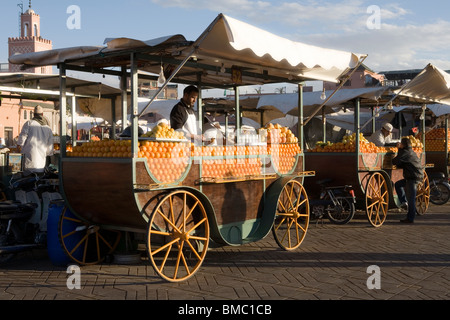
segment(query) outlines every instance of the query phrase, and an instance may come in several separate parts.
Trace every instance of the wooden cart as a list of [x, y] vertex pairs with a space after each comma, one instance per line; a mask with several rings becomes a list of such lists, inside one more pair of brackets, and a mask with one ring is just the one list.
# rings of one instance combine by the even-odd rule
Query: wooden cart
[[[297, 84], [299, 89], [299, 114], [302, 114], [301, 83], [308, 79], [331, 79], [338, 82], [351, 67], [355, 70], [367, 56], [318, 48], [310, 52], [303, 47], [300, 51], [314, 60], [326, 59], [304, 64], [296, 49], [301, 46], [220, 14], [195, 42], [186, 41], [181, 35], [156, 39], [146, 42], [124, 38], [114, 39], [104, 48], [71, 48], [53, 53], [27, 57], [22, 64], [57, 64], [60, 72], [60, 104], [61, 124], [66, 124], [66, 70], [74, 70], [119, 76], [122, 80], [121, 97], [122, 119], [126, 118], [128, 91], [126, 80], [130, 79], [132, 136], [130, 141], [111, 141], [112, 145], [91, 145], [88, 150], [78, 150], [75, 142], [72, 155], [65, 151], [65, 125], [61, 125], [61, 191], [67, 204], [60, 222], [60, 238], [66, 252], [76, 262], [82, 264], [98, 263], [118, 245], [122, 231], [144, 234], [149, 258], [156, 272], [167, 281], [181, 281], [189, 278], [199, 269], [210, 245], [239, 245], [263, 239], [272, 229], [276, 243], [285, 250], [297, 249], [304, 239], [309, 223], [309, 207], [308, 196], [304, 187], [304, 178], [315, 175], [313, 171], [305, 171], [302, 144], [237, 145], [222, 147], [194, 146], [183, 141], [161, 140], [143, 140], [138, 138], [138, 119], [146, 109], [138, 110], [138, 94], [139, 80], [155, 81], [157, 77], [139, 71], [145, 71], [166, 76], [164, 81], [146, 107], [162, 92], [169, 82], [197, 85], [201, 93], [203, 88], [235, 89], [236, 142], [240, 141], [241, 116], [238, 90], [240, 86], [286, 82]], [[161, 149], [156, 157], [143, 154], [150, 145]], [[203, 119], [202, 95], [197, 102], [199, 119]], [[100, 148], [114, 148], [114, 158]], [[109, 97], [112, 101], [113, 121], [117, 97]], [[302, 125], [300, 120], [298, 141], [302, 141]], [[279, 52], [287, 57], [278, 58]], [[331, 63], [339, 67], [328, 68]], [[253, 41], [259, 37], [265, 41]], [[76, 101], [72, 101], [73, 112]]]
[[[392, 165], [392, 159], [397, 155], [393, 152], [378, 152], [366, 153], [361, 151], [359, 116], [360, 103], [358, 98], [355, 102], [355, 129], [356, 135], [355, 146], [351, 151], [345, 150], [330, 153], [318, 152], [305, 152], [305, 167], [316, 172], [315, 177], [304, 182], [310, 196], [320, 195], [320, 186], [315, 182], [325, 179], [330, 179], [338, 185], [344, 184], [353, 186], [357, 202], [355, 208], [365, 211], [370, 224], [375, 227], [381, 227], [386, 220], [389, 209], [399, 208], [400, 204], [394, 187], [395, 183], [403, 178], [403, 170]], [[418, 214], [423, 214], [428, 210], [430, 189], [428, 178], [425, 171], [424, 179], [418, 186], [416, 201], [416, 206]], [[424, 152], [417, 153], [425, 169], [426, 161]]]
[[[60, 221], [60, 234], [64, 249], [75, 262], [82, 264], [98, 263], [117, 246], [121, 231], [145, 233], [149, 257], [158, 274], [169, 281], [184, 280], [193, 275], [203, 262], [209, 246], [240, 245], [262, 239], [273, 229], [275, 240], [282, 249], [291, 250], [299, 247], [306, 234], [309, 221], [308, 197], [303, 186], [303, 178], [314, 173], [303, 171], [303, 157], [301, 153], [285, 157], [291, 159], [292, 166], [286, 174], [279, 173], [275, 154], [248, 154], [238, 152], [249, 148], [242, 146], [234, 146], [232, 155], [199, 155], [189, 154], [184, 157], [163, 159], [167, 166], [185, 168], [177, 171], [177, 177], [172, 181], [161, 182], [156, 178], [157, 170], [152, 164], [161, 159], [129, 158], [118, 159], [69, 157], [62, 159], [62, 187], [70, 210], [65, 210]], [[215, 169], [212, 176], [205, 172], [210, 162], [230, 173], [226, 178], [217, 179]], [[241, 168], [253, 169], [253, 175], [243, 175]], [[185, 145], [184, 141], [173, 144]], [[158, 145], [168, 141], [158, 141]], [[210, 149], [223, 149], [217, 146]]]

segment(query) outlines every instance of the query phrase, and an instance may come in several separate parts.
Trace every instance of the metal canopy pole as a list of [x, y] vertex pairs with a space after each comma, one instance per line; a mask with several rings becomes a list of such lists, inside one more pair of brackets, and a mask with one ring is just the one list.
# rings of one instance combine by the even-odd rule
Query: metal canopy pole
[[75, 146], [76, 146], [77, 134], [77, 130], [75, 117], [76, 113], [76, 106], [77, 100], [75, 94], [75, 92], [73, 92], [74, 94], [72, 97], [71, 102], [72, 100], [71, 106], [72, 120], [71, 118], [72, 128], [72, 134], [71, 132], [72, 138], [72, 145]]
[[130, 61], [131, 61], [130, 65], [131, 81], [131, 107], [132, 111], [131, 114], [132, 136], [132, 141], [131, 150], [133, 159], [138, 157], [138, 125], [139, 127], [138, 118], [138, 71], [136, 58], [136, 54], [132, 52]]
[[298, 86], [298, 114], [299, 118], [297, 126], [298, 126], [298, 133], [297, 131], [298, 137], [298, 142], [303, 153], [304, 147], [304, 113], [303, 92], [303, 83], [299, 83]]
[[127, 72], [126, 67], [122, 67], [122, 74], [120, 84], [122, 102], [121, 100], [122, 106], [121, 104], [122, 110], [122, 132], [127, 126], [127, 108], [128, 110], [127, 101]]
[[237, 86], [234, 87], [235, 93], [235, 133], [236, 145], [240, 139], [240, 131], [241, 125], [240, 110], [239, 91], [239, 87]]
[[203, 125], [204, 111], [203, 104], [202, 91], [201, 74], [198, 74], [198, 85], [197, 83], [198, 90], [199, 92], [197, 101], [198, 111], [198, 116], [199, 134], [201, 137], [203, 134]]
[[355, 115], [354, 113], [355, 119], [355, 135], [356, 133], [355, 139], [356, 149], [356, 153], [359, 154], [360, 138], [361, 127], [360, 126], [360, 98], [356, 98], [358, 99], [355, 99]]
[[325, 107], [323, 107], [322, 112], [322, 118], [323, 134], [323, 142], [326, 143], [327, 139], [327, 135], [326, 128], [327, 128], [326, 126], [327, 122], [325, 110]]
[[67, 84], [66, 69], [64, 64], [59, 64], [60, 78], [60, 159], [66, 156], [66, 137], [67, 133], [66, 126], [67, 116], [66, 112], [67, 106], [67, 98], [66, 94]]

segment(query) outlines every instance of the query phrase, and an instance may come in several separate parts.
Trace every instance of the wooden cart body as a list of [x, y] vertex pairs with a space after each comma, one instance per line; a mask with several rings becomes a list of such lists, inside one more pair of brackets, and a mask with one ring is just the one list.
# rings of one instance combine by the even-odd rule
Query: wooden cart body
[[[211, 227], [211, 238], [217, 245], [238, 245], [259, 240], [265, 237], [272, 227], [274, 220], [276, 201], [271, 198], [278, 195], [280, 190], [275, 191], [270, 189], [279, 183], [282, 188], [291, 178], [303, 183], [305, 175], [312, 176], [312, 172], [304, 173], [304, 155], [299, 154], [291, 171], [284, 175], [277, 173], [271, 164], [271, 156], [263, 156], [267, 159], [264, 173], [259, 176], [235, 178], [219, 180], [202, 179], [201, 173], [203, 157], [191, 157], [186, 171], [180, 179], [169, 184], [160, 184], [155, 178], [144, 159], [125, 158], [121, 159], [91, 158], [62, 158], [62, 185], [63, 195], [71, 211], [82, 219], [106, 228], [137, 232], [147, 232], [148, 220], [157, 201], [161, 195], [176, 189], [189, 190], [197, 195], [205, 204]], [[206, 159], [219, 159], [219, 157], [207, 157]]]
[[[403, 179], [403, 170], [392, 165], [392, 160], [395, 155], [394, 153], [374, 153], [370, 154], [364, 153], [317, 153], [309, 152], [305, 154], [305, 165], [308, 169], [316, 171], [316, 176], [305, 181], [305, 186], [312, 197], [317, 196], [320, 192], [320, 187], [316, 182], [325, 179], [331, 179], [334, 185], [352, 185], [354, 188], [358, 209], [365, 210], [366, 204], [365, 200], [367, 183], [371, 175], [376, 172], [380, 173], [388, 181], [387, 186], [389, 194], [389, 204], [388, 208], [400, 208], [400, 203], [394, 185], [398, 181]], [[418, 154], [423, 166], [426, 164], [425, 153]]]

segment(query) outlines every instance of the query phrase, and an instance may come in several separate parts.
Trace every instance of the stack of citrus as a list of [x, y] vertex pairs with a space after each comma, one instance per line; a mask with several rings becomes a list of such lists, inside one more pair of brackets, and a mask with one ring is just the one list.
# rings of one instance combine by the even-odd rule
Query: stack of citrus
[[206, 160], [202, 161], [202, 177], [207, 178], [214, 178], [218, 179], [234, 177], [236, 178], [240, 177], [253, 176], [261, 175], [262, 163], [261, 159], [257, 158], [242, 158], [238, 159], [228, 159]]
[[425, 137], [426, 151], [446, 151], [446, 149], [450, 152], [450, 130], [447, 134], [449, 139], [449, 143], [447, 147], [447, 149], [445, 145], [446, 143], [445, 130], [444, 128], [440, 128], [438, 129], [434, 129], [428, 132]]
[[298, 143], [298, 139], [292, 132], [288, 127], [284, 127], [279, 124], [274, 124], [270, 123], [266, 125], [264, 129], [267, 130], [267, 143]]
[[[326, 142], [328, 143], [318, 142], [315, 148], [309, 150], [309, 152], [324, 153], [330, 152], [333, 153], [352, 153], [356, 152], [356, 135], [354, 132], [352, 135], [348, 135], [343, 138], [342, 142], [336, 143]], [[374, 143], [370, 142], [360, 133], [359, 142], [359, 149], [361, 153], [381, 153], [386, 151], [386, 149], [382, 147], [377, 147]]]
[[92, 141], [85, 143], [82, 145], [73, 147], [73, 151], [67, 153], [67, 156], [72, 157], [99, 157], [116, 158], [131, 157], [131, 140], [103, 140], [101, 141]]
[[163, 183], [171, 183], [177, 181], [183, 174], [188, 166], [190, 159], [190, 148], [188, 143], [176, 142], [141, 141], [139, 144], [138, 158], [146, 158], [149, 169], [158, 182]]
[[271, 156], [272, 162], [277, 172], [282, 174], [286, 174], [292, 170], [296, 162], [296, 155], [300, 154], [301, 150], [297, 143], [291, 143], [289, 144], [272, 144], [268, 146], [268, 152]]
[[420, 138], [417, 137], [417, 138], [412, 135], [408, 136], [405, 136], [401, 138], [408, 138], [411, 142], [412, 147], [414, 151], [419, 153], [423, 152], [423, 144], [420, 139]]
[[142, 137], [158, 138], [165, 139], [185, 139], [185, 137], [184, 133], [180, 131], [176, 131], [167, 124], [163, 122], [161, 123], [160, 123], [156, 126], [150, 131], [144, 134]]

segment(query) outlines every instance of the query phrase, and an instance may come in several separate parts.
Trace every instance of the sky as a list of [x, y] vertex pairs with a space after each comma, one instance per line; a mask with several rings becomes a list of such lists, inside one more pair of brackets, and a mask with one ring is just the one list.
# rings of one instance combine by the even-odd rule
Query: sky
[[[390, 1], [380, 0], [340, 0], [336, 1], [318, 0], [293, 1], [289, 0], [260, 1], [254, 0], [96, 0], [32, 0], [31, 7], [41, 17], [41, 37], [52, 40], [54, 49], [82, 45], [103, 45], [104, 38], [125, 37], [143, 40], [147, 40], [173, 34], [183, 34], [187, 40], [196, 40], [218, 14], [222, 13], [288, 39], [326, 48], [369, 54], [364, 63], [375, 72], [412, 69], [423, 69], [429, 62], [442, 69], [450, 71], [450, 1], [440, 0], [417, 1], [405, 0]], [[23, 4], [24, 11], [28, 9], [29, 0], [2, 0], [1, 9], [2, 15], [0, 33], [0, 63], [8, 62], [8, 38], [19, 36], [19, 26], [20, 8], [17, 4]]]

